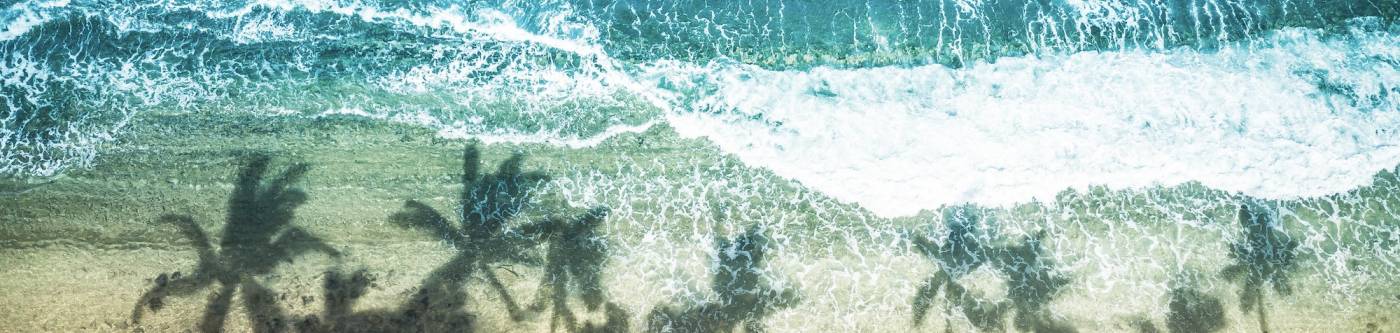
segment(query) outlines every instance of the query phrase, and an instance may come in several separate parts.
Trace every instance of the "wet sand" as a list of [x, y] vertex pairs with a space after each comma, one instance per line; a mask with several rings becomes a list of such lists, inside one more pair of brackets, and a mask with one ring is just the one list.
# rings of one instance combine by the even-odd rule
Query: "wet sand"
[[[299, 186], [310, 196], [291, 222], [342, 253], [340, 257], [308, 252], [252, 278], [275, 293], [272, 303], [285, 313], [288, 327], [312, 314], [325, 317], [324, 281], [328, 272], [367, 271], [371, 281], [353, 311], [394, 310], [411, 301], [430, 273], [453, 258], [455, 251], [439, 238], [392, 224], [389, 218], [412, 198], [447, 213], [456, 210], [464, 142], [438, 139], [427, 129], [347, 118], [298, 119], [231, 115], [166, 115], [145, 117], [122, 138], [107, 144], [95, 165], [21, 193], [0, 197], [0, 332], [116, 331], [179, 332], [196, 329], [217, 286], [182, 296], [165, 297], [158, 312], [138, 301], [162, 273], [191, 273], [197, 263], [194, 244], [173, 225], [156, 222], [164, 214], [188, 214], [211, 238], [219, 239], [239, 164], [251, 153], [267, 154], [275, 172], [297, 161], [312, 166]], [[942, 224], [934, 211], [907, 218], [885, 219], [810, 191], [763, 170], [747, 167], [699, 140], [681, 139], [663, 125], [645, 133], [621, 135], [593, 148], [570, 150], [541, 145], [482, 145], [486, 172], [515, 151], [526, 153], [526, 168], [554, 176], [522, 220], [577, 215], [598, 204], [614, 211], [601, 228], [610, 254], [602, 276], [606, 299], [627, 315], [630, 331], [645, 331], [648, 314], [661, 305], [681, 308], [716, 299], [710, 287], [716, 234], [731, 240], [751, 225], [764, 225], [770, 238], [764, 278], [795, 291], [800, 300], [758, 320], [770, 331], [785, 332], [975, 331], [968, 319], [946, 309], [950, 301], [936, 302], [922, 326], [912, 326], [911, 301], [921, 283], [938, 269], [900, 236], [910, 230], [940, 230]], [[1229, 263], [1227, 243], [1236, 232], [1234, 196], [1192, 184], [1150, 189], [1066, 191], [1053, 203], [1033, 203], [997, 210], [1003, 232], [1012, 243], [1037, 230], [1047, 230], [1047, 250], [1070, 279], [1070, 287], [1046, 303], [1051, 315], [1082, 332], [1165, 330], [1172, 278], [1188, 272], [1199, 289], [1222, 302], [1226, 332], [1260, 331], [1253, 313], [1240, 312], [1236, 286], [1216, 274]], [[1390, 207], [1400, 208], [1395, 188], [1380, 185], [1337, 196], [1293, 203], [1297, 213], [1288, 221], [1308, 249], [1291, 280], [1294, 291], [1289, 297], [1266, 291], [1269, 324], [1274, 332], [1400, 332], [1400, 260], [1390, 256], [1400, 250], [1400, 219]], [[466, 306], [476, 331], [550, 331], [550, 311], [513, 321], [497, 291], [479, 277], [468, 283]], [[491, 268], [516, 302], [526, 306], [539, 298], [543, 267], [510, 265]], [[984, 268], [961, 279], [968, 288], [997, 300], [1008, 294], [1001, 277]], [[250, 303], [235, 295], [224, 330], [252, 331], [256, 324], [245, 316]], [[607, 313], [569, 304], [585, 322], [602, 323]], [[141, 323], [132, 322], [133, 308], [144, 308]], [[1394, 182], [1394, 174], [1382, 173], [1377, 180]]]

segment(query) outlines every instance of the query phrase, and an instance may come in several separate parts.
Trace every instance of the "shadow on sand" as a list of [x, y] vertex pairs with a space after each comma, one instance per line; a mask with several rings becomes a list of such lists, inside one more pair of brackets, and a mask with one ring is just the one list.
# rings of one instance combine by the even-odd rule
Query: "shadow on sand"
[[411, 300], [392, 310], [375, 310], [352, 312], [355, 304], [374, 280], [366, 270], [359, 270], [349, 274], [334, 270], [326, 273], [323, 283], [323, 296], [326, 303], [322, 316], [310, 315], [296, 324], [297, 332], [344, 332], [359, 333], [382, 332], [472, 332], [475, 317], [463, 308], [466, 294], [460, 290], [420, 289]]
[[1078, 332], [1066, 322], [1055, 317], [1048, 308], [1049, 303], [1059, 296], [1072, 280], [1056, 266], [1055, 262], [1044, 250], [1042, 245], [1046, 235], [1045, 230], [1024, 238], [1021, 244], [1005, 247], [998, 259], [998, 269], [1007, 279], [1008, 298], [1015, 312], [1014, 325], [1019, 331], [1046, 333], [1059, 333]]
[[1183, 283], [1171, 289], [1171, 297], [1168, 305], [1169, 311], [1167, 316], [1166, 325], [1170, 333], [1205, 333], [1216, 332], [1225, 328], [1226, 320], [1223, 305], [1219, 298], [1202, 292], [1194, 285]]
[[1267, 203], [1252, 199], [1246, 199], [1239, 209], [1238, 218], [1244, 233], [1242, 239], [1230, 245], [1230, 256], [1235, 262], [1221, 270], [1221, 276], [1240, 285], [1239, 297], [1241, 310], [1245, 313], [1253, 312], [1257, 313], [1261, 331], [1269, 332], [1264, 296], [1266, 283], [1279, 295], [1288, 296], [1293, 290], [1288, 276], [1296, 269], [1296, 261], [1298, 243], [1285, 233], [1275, 208], [1269, 207]]
[[[298, 326], [303, 332], [458, 332], [474, 330], [474, 316], [465, 309], [466, 287], [476, 273], [498, 293], [513, 320], [522, 321], [543, 310], [546, 302], [552, 303], [551, 329], [575, 332], [626, 332], [629, 315], [619, 306], [606, 302], [601, 273], [608, 254], [606, 244], [597, 232], [610, 210], [600, 206], [574, 219], [554, 218], [517, 227], [511, 226], [540, 184], [549, 178], [541, 172], [522, 172], [523, 155], [516, 154], [501, 163], [494, 174], [481, 174], [479, 152], [473, 145], [464, 150], [460, 227], [456, 227], [438, 211], [418, 201], [408, 200], [401, 211], [391, 216], [391, 221], [403, 227], [425, 231], [445, 240], [457, 250], [453, 258], [430, 273], [411, 300], [393, 310], [352, 312], [353, 305], [363, 294], [371, 279], [365, 270], [345, 274], [338, 271], [328, 272], [323, 287], [327, 305], [322, 318], [308, 318]], [[499, 266], [513, 264], [535, 266], [543, 264], [545, 269], [536, 302], [527, 309], [522, 309], [493, 271]], [[566, 306], [571, 295], [577, 295], [590, 312], [602, 307], [607, 321], [579, 325], [580, 319]], [[548, 242], [544, 261], [538, 257], [536, 247]]]
[[[531, 224], [521, 228], [523, 234], [549, 243], [546, 253], [546, 263], [543, 277], [540, 283], [535, 303], [528, 309], [532, 312], [542, 311], [546, 302], [552, 305], [551, 332], [559, 329], [561, 323], [567, 331], [574, 331], [580, 321], [567, 305], [570, 295], [577, 295], [588, 311], [595, 311], [606, 302], [601, 274], [608, 256], [608, 250], [605, 241], [597, 232], [611, 210], [605, 207], [596, 207], [579, 217], [571, 220], [561, 219], [551, 219]], [[627, 316], [618, 305], [608, 303], [604, 309], [608, 314], [608, 322], [602, 326], [588, 326], [583, 329], [590, 330], [610, 327], [625, 329]], [[614, 321], [620, 317], [620, 322]]]
[[[998, 250], [990, 244], [994, 237], [987, 223], [976, 206], [967, 205], [945, 208], [943, 219], [949, 233], [944, 242], [939, 244], [923, 235], [914, 235], [911, 240], [917, 251], [937, 264], [939, 269], [918, 288], [912, 304], [914, 326], [921, 326], [929, 311], [933, 306], [941, 290], [944, 295], [943, 299], [948, 305], [945, 309], [959, 308], [973, 326], [984, 331], [1004, 331], [1004, 317], [1008, 307], [1005, 303], [988, 301], [974, 292], [966, 289], [960, 282], [964, 276], [994, 261]], [[951, 321], [952, 313], [945, 313], [945, 322]]]
[[272, 180], [263, 181], [269, 161], [266, 155], [253, 155], [246, 158], [238, 173], [234, 190], [228, 202], [227, 219], [217, 251], [205, 233], [188, 215], [165, 215], [160, 218], [160, 222], [174, 225], [195, 244], [199, 262], [191, 273], [162, 274], [155, 279], [155, 287], [141, 295], [132, 313], [132, 322], [139, 324], [145, 309], [158, 312], [163, 306], [165, 297], [189, 295], [217, 283], [220, 289], [211, 296], [197, 328], [202, 332], [221, 332], [235, 293], [240, 291], [255, 332], [280, 332], [286, 329], [289, 320], [276, 302], [276, 293], [257, 282], [255, 277], [267, 275], [281, 264], [308, 252], [317, 251], [338, 257], [339, 253], [314, 236], [299, 228], [290, 225], [295, 209], [308, 199], [304, 192], [291, 186], [303, 177], [310, 167], [305, 164], [294, 164]]
[[530, 250], [539, 243], [509, 225], [529, 201], [537, 187], [549, 178], [541, 172], [522, 172], [523, 155], [517, 154], [500, 163], [495, 174], [481, 174], [479, 152], [473, 144], [464, 150], [463, 159], [462, 192], [460, 196], [460, 227], [455, 227], [440, 213], [427, 205], [415, 200], [407, 201], [401, 211], [390, 218], [393, 222], [403, 227], [421, 230], [446, 240], [458, 252], [450, 261], [432, 272], [422, 285], [425, 295], [419, 300], [432, 306], [439, 300], [457, 304], [462, 297], [445, 300], [432, 295], [463, 295], [463, 289], [476, 272], [480, 272], [484, 278], [499, 294], [507, 310], [516, 321], [523, 319], [525, 314], [493, 271], [496, 266], [513, 264], [540, 265], [541, 259]]
[[763, 263], [769, 240], [758, 226], [754, 226], [732, 241], [719, 238], [716, 249], [718, 260], [712, 282], [712, 289], [719, 297], [719, 301], [702, 303], [682, 310], [665, 305], [659, 306], [648, 315], [647, 322], [648, 332], [672, 332], [676, 333], [691, 332], [732, 332], [742, 326], [744, 332], [764, 332], [762, 320], [773, 313], [796, 305], [801, 300], [794, 289], [777, 290], [765, 283]]
[[[952, 327], [952, 309], [959, 309], [971, 325], [981, 331], [1004, 331], [1006, 315], [1014, 311], [1013, 324], [1018, 331], [1039, 332], [1075, 332], [1075, 328], [1056, 318], [1047, 307], [1071, 281], [1045, 252], [1042, 246], [1046, 233], [1042, 231], [1025, 238], [1018, 244], [1000, 246], [994, 245], [1000, 237], [992, 231], [992, 222], [984, 218], [980, 209], [970, 204], [945, 208], [943, 215], [944, 224], [949, 231], [947, 238], [940, 244], [923, 235], [913, 235], [910, 240], [918, 252], [936, 263], [939, 269], [918, 288], [912, 302], [913, 322], [914, 327], [921, 326], [942, 290], [945, 305], [945, 327]], [[984, 266], [992, 267], [1006, 281], [1007, 299], [998, 301], [989, 300], [976, 292], [967, 289], [960, 282], [964, 277]]]

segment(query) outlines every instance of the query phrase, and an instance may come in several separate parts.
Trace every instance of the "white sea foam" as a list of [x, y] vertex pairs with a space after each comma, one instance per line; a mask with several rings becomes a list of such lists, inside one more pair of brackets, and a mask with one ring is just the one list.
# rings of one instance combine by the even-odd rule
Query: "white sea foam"
[[23, 35], [33, 28], [52, 20], [53, 16], [49, 13], [49, 9], [67, 6], [70, 0], [57, 0], [35, 1], [20, 1], [0, 11], [0, 23], [4, 24], [0, 32], [0, 42], [11, 40]]
[[1359, 31], [1329, 38], [1317, 30], [1285, 29], [1262, 38], [1208, 52], [1186, 49], [1163, 52], [1094, 52], [1036, 57], [1005, 58], [960, 69], [937, 66], [845, 70], [771, 71], [745, 65], [717, 63], [704, 67], [662, 62], [652, 68], [651, 83], [680, 93], [671, 97], [689, 108], [669, 115], [667, 121], [685, 136], [706, 138], [751, 165], [765, 167], [839, 199], [857, 203], [883, 216], [898, 216], [957, 202], [999, 204], [1050, 199], [1061, 190], [1096, 185], [1124, 188], [1195, 181], [1217, 188], [1271, 198], [1310, 196], [1344, 191], [1366, 184], [1374, 173], [1400, 161], [1400, 67], [1400, 36], [1382, 31]]
[[[593, 42], [599, 34], [594, 27], [573, 23], [568, 20], [558, 19], [546, 20], [556, 24], [546, 28], [544, 33], [534, 33], [521, 28], [516, 22], [516, 18], [499, 10], [486, 8], [468, 10], [455, 5], [443, 7], [434, 7], [416, 11], [401, 8], [387, 10], [377, 6], [354, 1], [316, 0], [256, 0], [234, 10], [206, 12], [206, 16], [213, 18], [247, 17], [255, 8], [265, 8], [285, 12], [303, 10], [314, 13], [326, 12], [359, 19], [369, 23], [396, 22], [432, 29], [449, 29], [458, 33], [469, 33], [482, 34], [500, 41], [527, 42], [582, 55], [597, 56], [605, 55], [601, 46]], [[573, 13], [562, 6], [547, 15], [557, 18], [572, 17]], [[567, 33], [567, 36], [556, 36], [550, 32]]]
[[[208, 12], [206, 16], [218, 18], [247, 17], [258, 7], [282, 12], [303, 11], [333, 13], [373, 23], [391, 23], [423, 28], [449, 30], [461, 35], [462, 44], [441, 46], [433, 52], [456, 55], [453, 60], [422, 65], [376, 77], [371, 82], [386, 92], [403, 95], [440, 94], [457, 106], [480, 106], [507, 101], [515, 105], [516, 112], [532, 117], [554, 117], [563, 122], [578, 115], [560, 112], [560, 106], [587, 100], [588, 105], [614, 107], [630, 102], [615, 98], [624, 94], [640, 98], [652, 106], [665, 106], [624, 71], [615, 59], [610, 58], [597, 41], [599, 33], [594, 26], [574, 21], [575, 14], [563, 3], [546, 12], [532, 14], [506, 6], [499, 8], [463, 8], [456, 5], [415, 9], [387, 9], [355, 1], [313, 0], [257, 0], [233, 10]], [[481, 117], [476, 114], [445, 116], [432, 116], [413, 111], [360, 108], [361, 115], [420, 124], [440, 129], [440, 135], [451, 137], [472, 136], [487, 142], [519, 142], [554, 143], [572, 147], [593, 146], [616, 134], [645, 131], [657, 121], [614, 123], [594, 132], [561, 134], [561, 127], [545, 128], [528, 132], [507, 128], [487, 130], [452, 120], [458, 116]], [[558, 66], [536, 61], [553, 53], [571, 54], [579, 59], [578, 64]], [[535, 31], [526, 30], [517, 22], [530, 15], [539, 15], [534, 21], [546, 22]], [[545, 109], [557, 114], [540, 115]], [[580, 108], [579, 112], [602, 112]]]

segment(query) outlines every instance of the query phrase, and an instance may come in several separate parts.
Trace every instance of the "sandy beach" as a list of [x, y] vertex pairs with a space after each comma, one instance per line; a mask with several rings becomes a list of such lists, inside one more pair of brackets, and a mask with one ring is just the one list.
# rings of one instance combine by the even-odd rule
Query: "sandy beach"
[[[267, 271], [240, 275], [269, 291], [270, 299], [249, 301], [246, 292], [232, 297], [223, 329], [232, 332], [253, 331], [260, 325], [247, 315], [253, 310], [278, 309], [277, 326], [296, 331], [313, 315], [322, 323], [331, 321], [328, 280], [361, 271], [362, 290], [352, 303], [351, 313], [392, 312], [408, 307], [433, 271], [449, 265], [457, 250], [442, 238], [391, 222], [407, 200], [416, 200], [456, 217], [464, 142], [437, 138], [427, 129], [341, 117], [306, 119], [227, 115], [169, 115], [147, 118], [105, 149], [95, 165], [37, 186], [13, 180], [0, 206], [0, 332], [177, 332], [198, 330], [209, 304], [221, 297], [218, 282], [183, 295], [164, 296], [155, 307], [142, 293], [197, 270], [196, 243], [161, 216], [185, 214], [211, 238], [220, 239], [240, 166], [254, 153], [270, 157], [270, 174], [299, 162], [311, 166], [297, 186], [308, 196], [290, 222], [338, 252], [304, 251]], [[590, 207], [605, 206], [612, 210], [597, 231], [606, 244], [607, 259], [600, 274], [605, 306], [589, 310], [585, 302], [570, 297], [566, 308], [578, 318], [577, 328], [645, 332], [659, 308], [687, 309], [723, 303], [713, 284], [721, 249], [753, 226], [762, 226], [766, 260], [754, 264], [767, 289], [792, 291], [786, 301], [759, 302], [769, 310], [742, 316], [773, 332], [975, 331], [974, 325], [949, 296], [934, 302], [922, 325], [914, 326], [911, 304], [919, 287], [940, 268], [908, 240], [923, 233], [940, 245], [948, 231], [937, 211], [898, 219], [881, 219], [851, 204], [837, 202], [762, 170], [746, 167], [700, 140], [682, 139], [663, 125], [643, 133], [617, 136], [594, 148], [569, 150], [539, 145], [481, 145], [482, 169], [488, 172], [514, 152], [524, 153], [526, 170], [539, 170], [551, 178], [516, 220], [529, 221], [582, 214]], [[1230, 264], [1229, 245], [1240, 234], [1232, 195], [1189, 184], [1145, 189], [1066, 191], [1056, 201], [986, 209], [996, 220], [997, 247], [1024, 248], [1037, 231], [1048, 234], [1035, 253], [1069, 282], [1038, 305], [1048, 319], [1083, 332], [1167, 332], [1172, 291], [1186, 281], [1221, 308], [1224, 332], [1258, 332], [1256, 315], [1239, 310], [1239, 286], [1217, 273]], [[1291, 295], [1284, 296], [1266, 286], [1264, 301], [1274, 332], [1394, 332], [1400, 329], [1400, 267], [1396, 267], [1397, 194], [1394, 173], [1382, 172], [1373, 186], [1330, 197], [1284, 203], [1286, 231], [1301, 241], [1298, 269], [1290, 273]], [[475, 331], [550, 331], [551, 310], [529, 310], [547, 298], [546, 270], [538, 264], [501, 264], [467, 280], [461, 311]], [[1007, 277], [986, 265], [956, 280], [987, 303], [1014, 301]], [[1022, 332], [1008, 311], [1003, 329]], [[544, 244], [525, 251], [544, 253]]]

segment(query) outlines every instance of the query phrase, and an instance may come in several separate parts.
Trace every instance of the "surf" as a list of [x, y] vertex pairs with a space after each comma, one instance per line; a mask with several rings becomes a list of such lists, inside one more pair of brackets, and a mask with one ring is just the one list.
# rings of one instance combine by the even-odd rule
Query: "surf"
[[119, 1], [26, 1], [4, 8], [0, 68], [5, 113], [0, 128], [0, 174], [49, 177], [90, 166], [105, 144], [144, 114], [249, 113], [271, 117], [354, 116], [433, 128], [439, 137], [499, 143], [544, 143], [582, 149], [665, 124], [683, 136], [702, 138], [746, 162], [886, 216], [907, 215], [946, 204], [972, 202], [996, 205], [1047, 199], [1064, 190], [1099, 185], [1122, 188], [1202, 182], [1213, 187], [1271, 198], [1314, 196], [1362, 186], [1373, 172], [1400, 162], [1393, 137], [1397, 100], [1395, 2], [1233, 1], [838, 1], [820, 6], [788, 1], [717, 3], [702, 1], [491, 1], [467, 5], [432, 2], [380, 3], [320, 0], [265, 0], [219, 3], [191, 1], [125, 6]]

